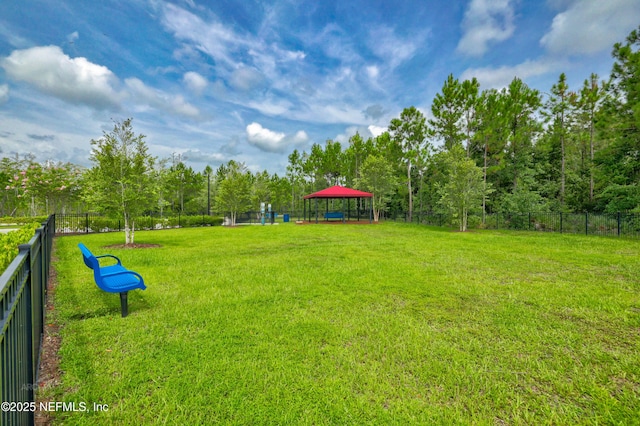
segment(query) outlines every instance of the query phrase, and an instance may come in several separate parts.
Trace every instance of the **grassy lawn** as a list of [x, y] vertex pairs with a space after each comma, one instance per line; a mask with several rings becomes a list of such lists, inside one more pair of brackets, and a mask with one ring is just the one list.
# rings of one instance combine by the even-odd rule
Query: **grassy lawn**
[[[590, 424], [639, 424], [640, 412], [640, 241], [554, 234], [490, 232], [459, 233], [407, 224], [390, 223], [379, 225], [293, 225], [201, 228], [136, 233], [136, 242], [158, 244], [163, 247], [127, 250], [102, 248], [125, 240], [120, 233], [57, 238], [58, 282], [54, 319], [61, 327], [61, 385], [44, 392], [56, 401], [108, 404], [108, 411], [55, 413], [59, 424], [111, 425], [176, 424]], [[122, 258], [124, 265], [142, 274], [149, 289], [129, 293], [129, 318], [120, 318], [119, 296], [98, 290], [76, 247], [81, 240], [96, 254], [112, 253]]]

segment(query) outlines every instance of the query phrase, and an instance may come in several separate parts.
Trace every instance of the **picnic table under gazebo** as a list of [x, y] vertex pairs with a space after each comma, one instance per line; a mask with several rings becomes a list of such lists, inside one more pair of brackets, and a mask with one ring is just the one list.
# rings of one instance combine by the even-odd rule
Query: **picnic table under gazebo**
[[[304, 203], [304, 220], [307, 220], [307, 211], [309, 215], [308, 219], [310, 223], [312, 220], [312, 214], [315, 213], [315, 222], [318, 223], [320, 216], [320, 200], [325, 199], [324, 213], [321, 217], [328, 222], [331, 219], [342, 219], [343, 223], [351, 219], [351, 205], [348, 201], [352, 199], [356, 200], [355, 218], [359, 221], [361, 217], [361, 212], [360, 205], [362, 200], [368, 200], [368, 219], [371, 224], [373, 217], [372, 202], [374, 194], [371, 193], [336, 185], [303, 197]], [[335, 209], [329, 210], [329, 200], [342, 199], [341, 209]], [[312, 211], [312, 203], [315, 207]], [[307, 199], [309, 205], [307, 209]]]

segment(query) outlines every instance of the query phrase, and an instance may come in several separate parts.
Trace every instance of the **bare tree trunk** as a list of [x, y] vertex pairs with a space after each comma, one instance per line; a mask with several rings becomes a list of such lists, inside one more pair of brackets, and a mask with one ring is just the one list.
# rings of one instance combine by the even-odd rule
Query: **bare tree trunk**
[[483, 179], [483, 186], [484, 190], [483, 194], [482, 205], [483, 210], [482, 215], [482, 224], [485, 225], [486, 215], [486, 196], [487, 174], [487, 154], [488, 148], [487, 137], [485, 136], [484, 156]]
[[460, 229], [462, 232], [466, 232], [467, 228], [467, 221], [468, 213], [466, 208], [464, 207], [462, 208], [461, 223]]
[[594, 155], [594, 131], [593, 116], [592, 112], [590, 123], [590, 161], [591, 159], [590, 166], [590, 190], [589, 201], [593, 203], [594, 191], [594, 171], [593, 167]]
[[124, 222], [125, 240], [125, 244], [129, 244], [130, 238], [129, 218], [129, 217], [128, 213], [125, 213], [124, 216]]
[[564, 116], [564, 112], [562, 112], [561, 117], [561, 177], [561, 185], [560, 196], [561, 206], [564, 207], [565, 191], [565, 180], [566, 182], [565, 173], [565, 167], [566, 163], [565, 152], [565, 143]]
[[409, 160], [407, 169], [408, 171], [408, 175], [407, 173], [408, 179], [407, 183], [408, 187], [409, 203], [409, 207], [408, 218], [410, 223], [412, 223], [413, 200], [412, 194], [411, 177], [411, 163]]

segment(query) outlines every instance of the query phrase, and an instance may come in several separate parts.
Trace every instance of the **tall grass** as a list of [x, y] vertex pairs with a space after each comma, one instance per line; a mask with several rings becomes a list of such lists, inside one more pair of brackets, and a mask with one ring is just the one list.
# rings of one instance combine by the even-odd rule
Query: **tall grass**
[[[640, 242], [570, 235], [494, 232], [457, 233], [404, 224], [360, 226], [334, 225], [186, 229], [138, 233], [137, 242], [160, 244], [160, 248], [126, 250], [101, 248], [121, 241], [121, 234], [106, 234], [56, 239], [58, 283], [54, 319], [61, 327], [61, 384], [43, 392], [50, 398], [63, 401], [107, 404], [108, 411], [55, 413], [60, 424], [599, 424], [632, 424], [640, 419]], [[124, 265], [144, 275], [148, 290], [129, 293], [129, 318], [120, 318], [119, 297], [98, 290], [75, 245], [81, 240], [97, 254], [109, 252], [121, 257]]]

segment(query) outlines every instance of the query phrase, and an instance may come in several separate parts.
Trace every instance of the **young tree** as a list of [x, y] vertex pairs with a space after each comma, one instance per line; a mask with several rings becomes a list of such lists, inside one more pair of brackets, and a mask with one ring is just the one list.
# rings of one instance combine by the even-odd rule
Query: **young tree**
[[103, 137], [97, 140], [91, 140], [92, 150], [90, 158], [94, 165], [86, 174], [84, 198], [99, 211], [111, 215], [123, 217], [125, 230], [125, 245], [134, 243], [135, 227], [135, 218], [151, 207], [154, 201], [156, 184], [153, 178], [155, 157], [149, 155], [144, 135], [135, 135], [131, 123], [133, 119], [129, 118], [122, 122], [116, 122], [111, 133], [103, 132]]
[[556, 146], [559, 148], [559, 159], [560, 163], [559, 172], [560, 177], [559, 200], [561, 208], [564, 207], [565, 201], [566, 180], [567, 166], [567, 144], [569, 140], [569, 130], [573, 116], [573, 106], [575, 99], [575, 94], [569, 91], [568, 85], [566, 81], [566, 75], [561, 72], [558, 82], [552, 86], [550, 96], [545, 106], [547, 110], [545, 114], [550, 125], [548, 130], [552, 148]]
[[165, 184], [167, 191], [167, 195], [170, 201], [173, 212], [188, 213], [200, 210], [202, 209], [201, 200], [198, 199], [204, 184], [204, 175], [194, 171], [192, 167], [185, 165], [181, 155], [174, 155], [172, 160], [173, 164], [169, 169], [166, 178]]
[[518, 184], [524, 179], [528, 179], [533, 172], [532, 166], [532, 154], [533, 144], [541, 126], [535, 118], [535, 114], [538, 110], [541, 104], [540, 94], [537, 90], [531, 89], [520, 79], [514, 78], [506, 90], [502, 92], [505, 104], [503, 112], [508, 131], [507, 142], [504, 155], [507, 160], [504, 170], [512, 183], [513, 193], [518, 189]]
[[271, 191], [271, 178], [268, 172], [265, 169], [263, 172], [257, 173], [252, 177], [251, 194], [251, 209], [256, 211], [260, 209], [260, 204], [263, 202], [268, 203], [272, 203], [273, 199]]
[[[483, 181], [486, 189], [489, 186], [490, 180], [495, 178], [503, 163], [503, 156], [506, 139], [506, 124], [503, 111], [505, 107], [504, 95], [493, 88], [482, 92], [478, 100], [476, 111], [477, 122], [478, 124], [477, 130], [474, 134], [471, 152], [472, 158], [476, 158], [476, 164], [481, 164], [483, 171]], [[484, 196], [482, 206], [483, 216], [482, 223], [485, 224], [485, 216], [487, 209], [487, 196]]]
[[460, 82], [450, 74], [447, 78], [440, 93], [436, 94], [431, 108], [434, 119], [429, 120], [429, 124], [436, 138], [443, 141], [444, 149], [448, 150], [457, 145], [462, 145], [465, 136], [461, 128], [460, 123], [463, 116], [463, 103], [461, 95], [462, 88]]
[[466, 141], [466, 151], [468, 157], [472, 138], [476, 125], [476, 112], [478, 100], [479, 84], [476, 79], [466, 80], [461, 83], [450, 74], [442, 87], [442, 93], [436, 94], [431, 108], [434, 118], [428, 121], [435, 136], [444, 141], [444, 148], [448, 150], [454, 145], [461, 144]]
[[291, 212], [294, 212], [299, 209], [302, 199], [304, 188], [304, 183], [303, 160], [302, 156], [297, 149], [295, 149], [288, 157], [289, 163], [286, 168], [286, 176], [290, 182], [291, 192]]
[[219, 182], [216, 200], [218, 206], [230, 214], [231, 226], [235, 226], [236, 222], [237, 214], [250, 208], [251, 204], [251, 174], [243, 163], [237, 163], [231, 159], [226, 168], [226, 173], [223, 179]]
[[443, 157], [447, 175], [447, 180], [445, 184], [439, 186], [438, 191], [440, 198], [439, 204], [449, 211], [452, 215], [459, 223], [459, 229], [463, 232], [467, 230], [469, 213], [471, 210], [479, 207], [483, 198], [488, 190], [483, 181], [483, 176], [482, 169], [476, 165], [474, 161], [466, 157], [465, 150], [460, 146], [454, 146], [451, 150], [442, 152], [438, 154]]
[[[595, 132], [596, 116], [600, 108], [603, 97], [603, 91], [602, 87], [599, 83], [599, 78], [597, 74], [591, 74], [590, 78], [584, 81], [578, 101], [578, 122], [586, 136], [588, 143], [589, 161], [588, 159], [589, 181], [589, 203], [592, 205], [594, 198], [595, 181], [594, 176], [594, 167], [595, 147], [596, 143]], [[588, 151], [583, 148], [583, 152]]]
[[412, 106], [404, 109], [400, 118], [393, 118], [388, 128], [394, 142], [401, 148], [402, 154], [402, 158], [406, 166], [407, 178], [406, 182], [409, 202], [408, 209], [408, 220], [412, 222], [413, 204], [412, 169], [418, 157], [422, 151], [428, 152], [429, 148], [426, 138], [427, 133], [426, 120], [424, 116], [419, 110]]
[[387, 210], [389, 201], [397, 186], [397, 181], [392, 167], [388, 160], [381, 156], [375, 155], [369, 155], [360, 168], [360, 178], [356, 178], [356, 184], [359, 189], [373, 193], [373, 214], [375, 223], [379, 221], [380, 212]]

